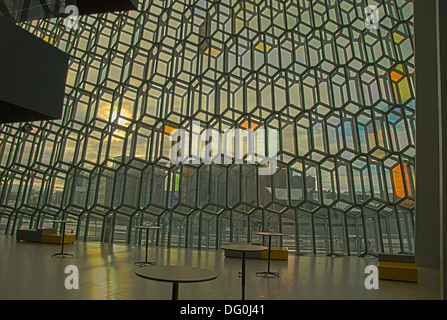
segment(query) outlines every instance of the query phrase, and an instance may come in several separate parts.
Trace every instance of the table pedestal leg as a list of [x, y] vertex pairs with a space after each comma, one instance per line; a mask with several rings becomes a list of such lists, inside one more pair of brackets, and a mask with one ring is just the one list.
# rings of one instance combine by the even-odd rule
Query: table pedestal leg
[[245, 282], [246, 266], [246, 262], [245, 251], [243, 251], [242, 254], [242, 300], [245, 300]]
[[269, 240], [268, 255], [268, 268], [267, 272], [257, 272], [256, 275], [262, 275], [265, 277], [273, 276], [275, 277], [279, 277], [279, 272], [271, 272], [270, 270], [271, 252], [271, 236], [269, 236]]
[[64, 249], [65, 235], [65, 223], [63, 223], [63, 230], [62, 237], [61, 252], [59, 253], [55, 253], [51, 256], [54, 257], [59, 256], [66, 257], [64, 256], [69, 256], [73, 257], [73, 255], [68, 253], [64, 253]]
[[138, 266], [143, 267], [149, 265], [155, 266], [158, 263], [154, 262], [148, 262], [148, 240], [149, 230], [147, 230], [146, 235], [146, 248], [145, 261], [143, 262], [136, 262], [135, 265], [140, 265]]
[[179, 288], [179, 283], [177, 282], [173, 282], [172, 293], [172, 300], [178, 300]]

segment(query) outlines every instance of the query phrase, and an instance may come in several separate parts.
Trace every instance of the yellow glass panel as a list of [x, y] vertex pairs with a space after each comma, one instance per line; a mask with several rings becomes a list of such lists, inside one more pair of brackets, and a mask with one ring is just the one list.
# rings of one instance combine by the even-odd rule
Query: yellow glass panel
[[398, 90], [401, 101], [402, 104], [412, 98], [412, 96], [408, 81], [408, 78], [404, 78], [398, 85]]
[[395, 68], [395, 70], [397, 70], [403, 73], [404, 73], [404, 68], [403, 64], [398, 64]]
[[399, 44], [405, 37], [400, 34], [401, 33], [395, 32], [394, 31], [393, 37], [396, 44]]
[[55, 42], [55, 38], [51, 37], [50, 37], [47, 35], [45, 35], [42, 39], [47, 42], [51, 44], [54, 44]]
[[270, 45], [266, 44], [265, 43], [261, 41], [262, 42], [260, 42], [256, 45], [255, 49], [261, 52], [268, 52], [270, 51], [272, 47]]
[[215, 48], [211, 47], [212, 48], [207, 48], [204, 53], [212, 56], [216, 58], [221, 54], [221, 51]]

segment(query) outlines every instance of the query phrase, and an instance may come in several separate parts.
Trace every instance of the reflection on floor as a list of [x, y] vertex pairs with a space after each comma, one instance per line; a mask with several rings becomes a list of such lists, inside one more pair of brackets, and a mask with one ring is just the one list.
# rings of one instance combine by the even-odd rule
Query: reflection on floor
[[[61, 250], [59, 245], [24, 242], [16, 242], [14, 236], [0, 235], [0, 300], [41, 300], [89, 300], [169, 300], [171, 296], [171, 284], [146, 280], [136, 276], [134, 262], [144, 259], [145, 247], [89, 242], [79, 242], [65, 246], [65, 251], [74, 254], [73, 258], [51, 258], [52, 254]], [[256, 272], [265, 271], [267, 267], [267, 260], [247, 259], [246, 300], [295, 300], [299, 299], [348, 300], [378, 300], [439, 299], [438, 274], [435, 270], [420, 268], [420, 283], [411, 283], [391, 281], [379, 281], [379, 289], [366, 289], [364, 282], [367, 276], [364, 272], [366, 265], [377, 264], [377, 258], [309, 256], [297, 256], [291, 255], [288, 261], [272, 261], [270, 270], [280, 272], [280, 279], [256, 277]], [[157, 261], [159, 265], [188, 265], [215, 270], [219, 278], [209, 282], [180, 285], [179, 298], [185, 300], [237, 300], [241, 298], [241, 279], [237, 276], [242, 266], [239, 258], [224, 258], [224, 251], [181, 249], [177, 248], [149, 247], [149, 259]], [[71, 264], [79, 269], [79, 289], [67, 290], [64, 283], [69, 275], [65, 273], [65, 268]]]

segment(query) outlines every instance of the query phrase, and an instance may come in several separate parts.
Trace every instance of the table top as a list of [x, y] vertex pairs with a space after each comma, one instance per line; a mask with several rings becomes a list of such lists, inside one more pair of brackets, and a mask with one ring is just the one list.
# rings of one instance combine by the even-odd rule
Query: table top
[[49, 222], [60, 223], [76, 223], [76, 221], [70, 220], [52, 220]]
[[285, 235], [281, 233], [271, 232], [256, 232], [256, 234], [266, 236], [283, 236]]
[[267, 247], [258, 245], [244, 244], [231, 244], [231, 243], [221, 247], [222, 249], [236, 251], [243, 251], [248, 252], [259, 251], [263, 251], [268, 249]]
[[141, 277], [147, 279], [166, 282], [180, 282], [184, 283], [191, 282], [200, 282], [209, 281], [217, 278], [217, 274], [213, 271], [205, 269], [193, 267], [185, 266], [153, 266], [145, 268], [137, 268], [135, 271], [136, 275]]
[[134, 228], [145, 229], [161, 229], [161, 227], [157, 226], [137, 226]]

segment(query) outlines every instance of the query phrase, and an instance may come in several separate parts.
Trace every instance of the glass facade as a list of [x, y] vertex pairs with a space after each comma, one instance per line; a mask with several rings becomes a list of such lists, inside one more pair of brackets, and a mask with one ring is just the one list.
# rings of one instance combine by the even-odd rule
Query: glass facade
[[[362, 255], [384, 252], [413, 252], [415, 182], [414, 177], [415, 141], [414, 59], [413, 50], [413, 4], [411, 0], [290, 0], [196, 1], [140, 0], [139, 10], [81, 17], [79, 30], [67, 29], [61, 17], [24, 23], [23, 28], [70, 54], [63, 119], [56, 121], [34, 122], [34, 132], [21, 132], [19, 123], [0, 126], [0, 231], [13, 235], [18, 228], [49, 226], [52, 218], [68, 218], [77, 221], [75, 229], [79, 240], [140, 244], [142, 236], [134, 227], [141, 224], [158, 225], [163, 229], [152, 240], [163, 246], [215, 249], [228, 242], [263, 242], [257, 231], [277, 231], [285, 234], [281, 244], [297, 254]], [[236, 143], [230, 144], [230, 158], [223, 148], [213, 148], [213, 161], [172, 161], [172, 149], [179, 141], [172, 138], [177, 131], [189, 132], [180, 154], [190, 160], [207, 146], [219, 145], [216, 135], [204, 139], [204, 132], [224, 133], [234, 129], [243, 134], [266, 132], [264, 139], [256, 141], [256, 147], [276, 156], [276, 166], [270, 175], [261, 175], [259, 171], [267, 165], [251, 154], [249, 140], [241, 140], [240, 164], [234, 154]], [[366, 5], [377, 5], [378, 28], [366, 28]]]

